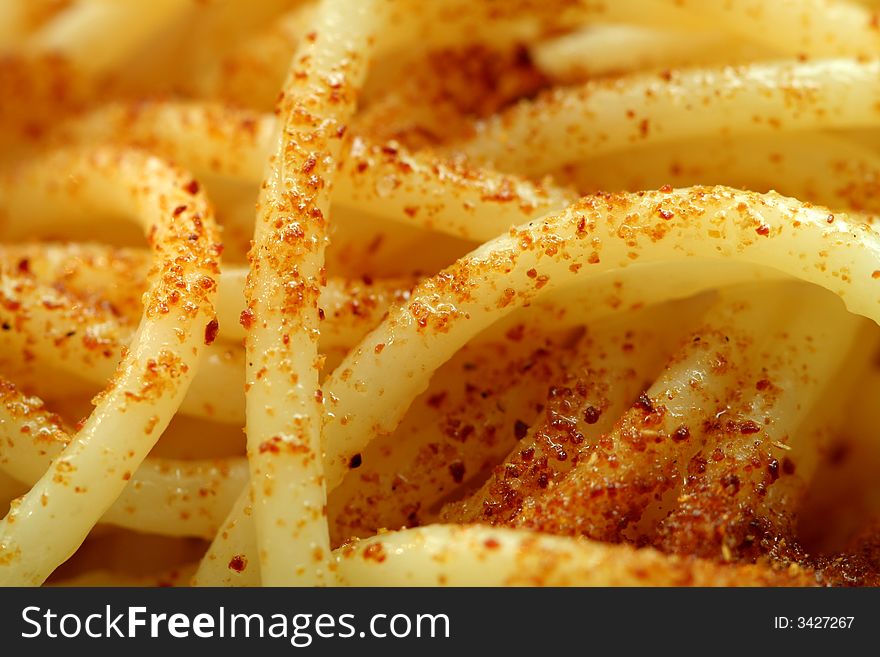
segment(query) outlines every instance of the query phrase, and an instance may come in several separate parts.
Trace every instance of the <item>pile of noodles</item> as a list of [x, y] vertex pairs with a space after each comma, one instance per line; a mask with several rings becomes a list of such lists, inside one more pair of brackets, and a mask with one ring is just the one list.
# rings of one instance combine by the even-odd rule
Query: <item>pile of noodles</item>
[[872, 224], [880, 210], [880, 10], [868, 0], [262, 0], [0, 0], [0, 512], [0, 584], [403, 585], [822, 585], [880, 584], [880, 440], [880, 328], [880, 236]]

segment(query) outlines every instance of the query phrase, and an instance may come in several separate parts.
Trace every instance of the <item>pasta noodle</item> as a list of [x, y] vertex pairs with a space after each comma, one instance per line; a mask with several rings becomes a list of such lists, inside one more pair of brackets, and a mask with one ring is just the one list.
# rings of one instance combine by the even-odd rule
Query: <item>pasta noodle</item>
[[803, 586], [880, 584], [877, 412], [880, 239], [873, 223], [880, 210], [880, 15], [875, 3], [846, 0], [711, 1], [461, 0], [300, 0], [184, 2], [0, 0], [0, 483], [0, 585], [197, 586]]

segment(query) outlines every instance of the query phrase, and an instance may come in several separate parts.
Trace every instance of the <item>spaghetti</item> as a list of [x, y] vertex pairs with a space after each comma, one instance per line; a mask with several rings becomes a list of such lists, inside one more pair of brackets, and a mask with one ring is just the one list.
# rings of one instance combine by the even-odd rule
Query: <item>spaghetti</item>
[[880, 206], [880, 16], [871, 3], [842, 0], [731, 2], [528, 0], [272, 0], [255, 7], [239, 1], [4, 0], [0, 5], [0, 444], [0, 584], [308, 586], [371, 585], [876, 585], [880, 580], [877, 414], [880, 239], [873, 225]]

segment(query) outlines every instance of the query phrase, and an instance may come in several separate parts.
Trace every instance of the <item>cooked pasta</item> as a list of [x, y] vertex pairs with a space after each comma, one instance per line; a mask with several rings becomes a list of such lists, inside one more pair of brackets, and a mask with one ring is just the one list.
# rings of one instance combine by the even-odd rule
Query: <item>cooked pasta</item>
[[0, 585], [458, 586], [795, 586], [880, 584], [877, 410], [880, 291], [880, 14], [874, 3], [845, 0], [701, 1], [415, 0], [161, 0], [0, 0], [0, 507]]

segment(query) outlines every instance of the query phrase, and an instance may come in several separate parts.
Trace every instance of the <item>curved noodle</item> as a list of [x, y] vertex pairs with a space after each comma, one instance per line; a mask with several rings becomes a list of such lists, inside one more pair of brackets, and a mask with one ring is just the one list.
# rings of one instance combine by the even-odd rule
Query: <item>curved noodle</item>
[[[69, 216], [87, 212], [97, 199], [116, 199], [121, 210], [127, 199], [139, 215], [154, 253], [155, 268], [145, 303], [144, 318], [111, 383], [82, 429], [25, 497], [15, 503], [0, 525], [0, 583], [39, 584], [78, 547], [89, 530], [117, 497], [179, 405], [196, 370], [198, 358], [206, 340], [205, 328], [216, 321], [212, 304], [218, 271], [219, 247], [211, 213], [193, 180], [139, 153], [104, 150], [86, 154], [59, 154], [47, 166], [21, 172], [14, 180], [3, 180], [3, 213], [14, 221], [38, 218], [61, 206]], [[55, 526], [63, 523], [70, 527], [51, 541], [45, 541], [40, 519]], [[69, 172], [68, 184], [58, 187], [57, 171]], [[126, 435], [125, 447], [113, 448], [120, 435]], [[144, 188], [143, 177], [153, 182]]]
[[[424, 390], [435, 370], [476, 333], [514, 309], [587, 274], [656, 261], [723, 257], [776, 269], [824, 287], [841, 296], [851, 311], [880, 321], [880, 309], [873, 295], [864, 294], [865, 285], [880, 279], [877, 267], [880, 244], [871, 228], [776, 195], [762, 195], [723, 188], [696, 188], [645, 193], [587, 197], [557, 217], [512, 229], [510, 234], [487, 244], [414, 290], [409, 303], [401, 306], [361, 342], [325, 382], [322, 395], [330, 401], [324, 434], [325, 468], [328, 490], [335, 488], [355, 458], [377, 435], [392, 431], [416, 396]], [[377, 375], [388, 361], [414, 364], [392, 380]], [[239, 532], [246, 531], [247, 517], [241, 515], [231, 521]], [[824, 266], [817, 268], [808, 256], [820, 252]], [[849, 240], [858, 240], [860, 249], [851, 249]], [[378, 392], [366, 384], [381, 381]]]
[[880, 212], [880, 34], [875, 0], [615, 0], [266, 0], [262, 2], [0, 1], [0, 425], [0, 585], [695, 585], [878, 585], [880, 513], [876, 346], [880, 343], [880, 247], [875, 218]]

